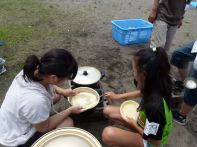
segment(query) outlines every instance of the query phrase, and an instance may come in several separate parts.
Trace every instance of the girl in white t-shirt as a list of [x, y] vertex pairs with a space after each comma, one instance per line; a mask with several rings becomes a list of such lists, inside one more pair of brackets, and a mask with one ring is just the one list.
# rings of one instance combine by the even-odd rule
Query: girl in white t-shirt
[[71, 96], [76, 94], [70, 89], [65, 89], [55, 86], [67, 80], [73, 79], [76, 75], [78, 68], [77, 62], [69, 52], [63, 49], [53, 49], [43, 55], [40, 59], [33, 55], [28, 57], [25, 62], [23, 69], [14, 79], [6, 94], [5, 98], [2, 104], [0, 111], [0, 144], [7, 146], [29, 146], [39, 137], [44, 133], [56, 128], [63, 127], [69, 127], [73, 126], [73, 122], [69, 115], [73, 113], [81, 113], [82, 109], [75, 107], [71, 107], [57, 114], [50, 116], [51, 105], [59, 100], [61, 95], [64, 96]]

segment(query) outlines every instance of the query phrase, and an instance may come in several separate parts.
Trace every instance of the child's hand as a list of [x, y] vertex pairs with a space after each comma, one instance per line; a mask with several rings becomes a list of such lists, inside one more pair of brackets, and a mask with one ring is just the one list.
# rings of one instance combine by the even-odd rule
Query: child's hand
[[84, 110], [84, 109], [80, 107], [72, 106], [68, 108], [68, 111], [72, 114], [79, 114], [85, 111]]
[[56, 93], [65, 97], [68, 96], [73, 96], [77, 94], [76, 92], [71, 89], [65, 89], [57, 86], [53, 86], [55, 87], [55, 93]]
[[156, 13], [158, 12], [154, 11], [151, 11], [150, 16], [149, 14], [148, 20], [149, 22], [154, 23], [156, 19]]
[[113, 92], [107, 92], [106, 91], [105, 96], [107, 99], [116, 100], [120, 99], [118, 94], [116, 94]]
[[64, 91], [63, 95], [66, 96], [73, 96], [77, 94], [76, 92], [71, 89], [64, 89]]
[[136, 128], [137, 123], [136, 122], [135, 120], [129, 117], [126, 117], [126, 120], [125, 120], [128, 126], [132, 128]]

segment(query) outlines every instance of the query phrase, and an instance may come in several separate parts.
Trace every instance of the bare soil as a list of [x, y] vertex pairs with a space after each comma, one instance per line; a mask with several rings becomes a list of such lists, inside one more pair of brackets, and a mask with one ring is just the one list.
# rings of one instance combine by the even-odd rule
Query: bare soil
[[[121, 46], [111, 38], [111, 20], [118, 19], [135, 19], [133, 18], [147, 19], [149, 13], [152, 5], [152, 1], [143, 0], [139, 1], [121, 0], [52, 0], [36, 0], [37, 5], [32, 5], [32, 8], [26, 9], [27, 5], [19, 5], [17, 11], [23, 11], [27, 12], [32, 9], [33, 14], [28, 16], [24, 13], [18, 13], [22, 16], [15, 14], [16, 18], [11, 16], [4, 6], [0, 13], [1, 18], [5, 18], [0, 23], [0, 27], [11, 21], [15, 24], [17, 23], [26, 24], [32, 28], [30, 31], [31, 36], [26, 40], [21, 41], [12, 43], [11, 47], [8, 43], [0, 52], [0, 56], [4, 57], [7, 61], [7, 66], [8, 70], [6, 74], [0, 76], [0, 80], [4, 86], [0, 87], [1, 91], [0, 96], [2, 101], [5, 93], [14, 76], [21, 69], [16, 67], [16, 64], [22, 64], [26, 56], [32, 53], [39, 55], [49, 49], [58, 47], [70, 50], [76, 58], [80, 66], [93, 66], [106, 72], [106, 76], [102, 81], [105, 91], [113, 91], [120, 93], [134, 89], [133, 82], [132, 84], [133, 78], [131, 72], [131, 63], [132, 53], [141, 48], [148, 46], [148, 44], [127, 46]], [[196, 147], [197, 139], [197, 109], [195, 108], [193, 112], [190, 113], [187, 126], [185, 127], [173, 123], [173, 130], [167, 147]], [[197, 38], [197, 12], [196, 8], [191, 8], [185, 15], [182, 27], [178, 30], [170, 52], [181, 45]], [[101, 141], [101, 134], [103, 127], [109, 124], [103, 123], [97, 124], [93, 123], [88, 124], [82, 124], [81, 127], [86, 129], [92, 133]], [[59, 109], [66, 106], [60, 102], [56, 109]], [[37, 13], [37, 10], [42, 8], [46, 8], [45, 12]], [[0, 6], [7, 2], [3, 0], [0, 4]], [[175, 70], [174, 67], [172, 73], [175, 74]], [[4, 51], [11, 52], [8, 54]], [[119, 105], [119, 102], [114, 104]], [[16, 52], [13, 54], [13, 50]], [[11, 53], [12, 57], [9, 56]], [[13, 7], [12, 9], [17, 9]]]

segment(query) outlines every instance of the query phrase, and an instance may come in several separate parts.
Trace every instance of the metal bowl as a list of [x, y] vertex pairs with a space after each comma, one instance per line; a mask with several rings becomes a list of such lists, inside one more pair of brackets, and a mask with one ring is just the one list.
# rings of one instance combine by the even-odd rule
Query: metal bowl
[[31, 147], [68, 147], [102, 147], [98, 140], [91, 134], [85, 130], [73, 127], [64, 127], [66, 128], [57, 129], [49, 132], [36, 141]]
[[[79, 106], [83, 108], [85, 110], [91, 109], [95, 107], [99, 102], [100, 101], [100, 97], [98, 93], [98, 92], [91, 88], [87, 87], [79, 87], [72, 90], [74, 91], [78, 94], [72, 97], [68, 97], [68, 99], [69, 103], [73, 106]], [[76, 102], [78, 98], [78, 104], [74, 103], [74, 99]], [[82, 103], [82, 105], [79, 105], [79, 103]], [[88, 104], [86, 107], [85, 104]], [[86, 92], [86, 96], [85, 94]]]
[[123, 119], [127, 120], [127, 116], [129, 118], [135, 119], [133, 120], [137, 121], [139, 113], [138, 111], [137, 113], [137, 109], [139, 106], [140, 105], [136, 102], [132, 100], [128, 100], [124, 102], [123, 102], [120, 107], [120, 112]]

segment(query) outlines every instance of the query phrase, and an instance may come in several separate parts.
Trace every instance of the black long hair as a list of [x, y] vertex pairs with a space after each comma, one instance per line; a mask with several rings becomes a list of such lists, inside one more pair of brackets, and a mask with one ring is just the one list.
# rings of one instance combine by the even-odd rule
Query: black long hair
[[134, 60], [136, 64], [139, 71], [139, 72], [143, 72], [145, 76], [144, 83], [141, 89], [141, 91], [143, 95], [143, 99], [141, 103], [139, 108], [147, 110], [147, 109], [157, 106], [160, 101], [164, 98], [169, 108], [171, 107], [170, 98], [171, 100], [171, 79], [169, 74], [170, 72], [170, 64], [166, 52], [163, 48], [159, 47], [158, 47], [154, 49], [150, 48], [142, 49], [135, 53], [134, 56]]
[[74, 79], [75, 75], [76, 76], [78, 68], [78, 65], [76, 61], [72, 55], [71, 54], [71, 53], [64, 49], [52, 49], [46, 53], [39, 59], [37, 56], [33, 55], [29, 56], [26, 60], [23, 69], [23, 73], [24, 71], [23, 77], [25, 80], [26, 81], [39, 81], [43, 80], [39, 78], [34, 75], [35, 70], [38, 70], [38, 74], [43, 76], [46, 75], [54, 74], [55, 75], [59, 78], [64, 78], [66, 77], [70, 79]]

